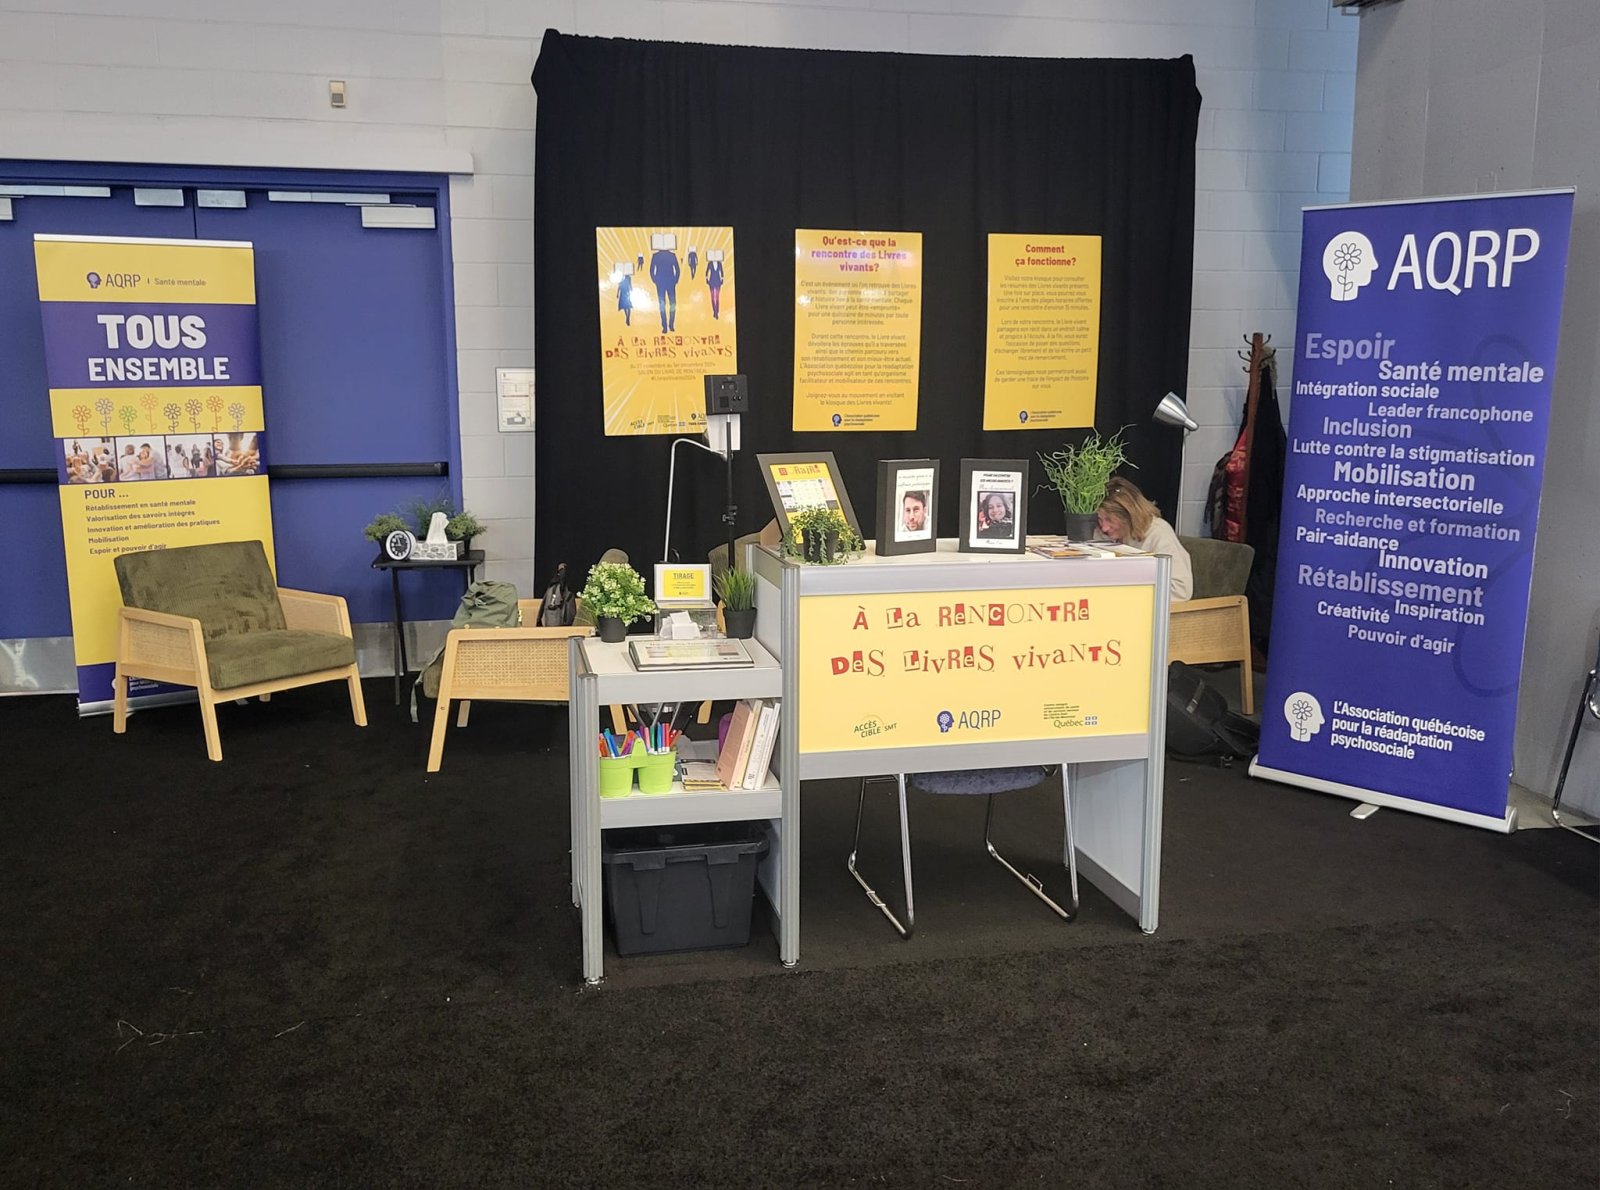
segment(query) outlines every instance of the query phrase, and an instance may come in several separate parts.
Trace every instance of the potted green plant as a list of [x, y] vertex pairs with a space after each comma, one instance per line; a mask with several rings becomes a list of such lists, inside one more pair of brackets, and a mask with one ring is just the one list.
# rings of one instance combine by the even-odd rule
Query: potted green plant
[[446, 525], [446, 538], [462, 542], [462, 554], [470, 550], [472, 538], [486, 531], [486, 528], [471, 511], [463, 510], [452, 515]]
[[839, 509], [821, 505], [797, 510], [789, 514], [784, 546], [784, 553], [809, 563], [826, 565], [845, 562], [864, 548], [864, 542]]
[[628, 625], [655, 613], [657, 605], [646, 595], [644, 580], [630, 565], [617, 562], [602, 562], [594, 566], [579, 597], [584, 605], [595, 617], [601, 640], [615, 644], [625, 638]]
[[754, 575], [746, 570], [737, 569], [720, 572], [715, 581], [716, 594], [722, 602], [725, 627], [728, 637], [738, 639], [750, 639], [754, 633], [756, 610], [754, 605], [755, 583]]
[[1108, 438], [1091, 429], [1082, 443], [1077, 445], [1068, 444], [1053, 452], [1041, 452], [1039, 456], [1047, 477], [1047, 485], [1055, 491], [1061, 500], [1066, 517], [1066, 532], [1070, 539], [1088, 540], [1097, 530], [1096, 513], [1105, 497], [1108, 482], [1114, 473], [1127, 462], [1122, 428]]
[[381, 513], [370, 521], [363, 531], [364, 537], [381, 546], [390, 533], [400, 530], [407, 530], [409, 527], [403, 518], [396, 513]]

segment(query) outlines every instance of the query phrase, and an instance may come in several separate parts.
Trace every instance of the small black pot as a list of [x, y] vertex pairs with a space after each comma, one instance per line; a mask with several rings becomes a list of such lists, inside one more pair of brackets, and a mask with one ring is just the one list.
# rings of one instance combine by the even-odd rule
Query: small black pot
[[723, 614], [727, 637], [735, 639], [752, 639], [754, 631], [757, 611], [754, 607], [743, 609], [731, 609], [724, 607]]
[[596, 621], [600, 640], [607, 643], [619, 643], [625, 640], [627, 633], [627, 626], [620, 618], [609, 616], [599, 616]]
[[824, 531], [806, 530], [802, 532], [803, 555], [805, 561], [820, 564], [831, 563], [838, 552], [839, 542], [839, 532], [834, 529]]
[[1098, 535], [1098, 517], [1096, 513], [1081, 514], [1067, 512], [1065, 516], [1065, 531], [1068, 538], [1073, 541], [1086, 541], [1091, 540]]

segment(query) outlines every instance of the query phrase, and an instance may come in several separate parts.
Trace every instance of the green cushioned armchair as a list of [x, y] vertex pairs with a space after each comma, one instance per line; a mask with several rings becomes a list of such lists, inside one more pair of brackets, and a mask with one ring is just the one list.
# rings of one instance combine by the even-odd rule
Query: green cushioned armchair
[[213, 762], [223, 759], [214, 707], [217, 699], [241, 699], [325, 681], [347, 681], [355, 724], [365, 727], [367, 723], [350, 621], [343, 597], [278, 588], [260, 541], [243, 541], [134, 552], [113, 559], [122, 597], [114, 690], [114, 732], [126, 731], [128, 680], [137, 677], [197, 688], [208, 755]]

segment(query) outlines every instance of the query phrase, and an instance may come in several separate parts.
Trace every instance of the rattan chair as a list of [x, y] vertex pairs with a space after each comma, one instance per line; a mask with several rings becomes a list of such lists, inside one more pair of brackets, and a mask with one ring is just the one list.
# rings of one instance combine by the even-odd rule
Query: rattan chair
[[526, 702], [567, 702], [569, 695], [568, 640], [593, 634], [592, 626], [537, 627], [542, 599], [518, 600], [524, 626], [512, 628], [454, 628], [447, 634], [426, 771], [439, 772], [451, 700], [460, 700], [457, 727], [467, 726], [472, 699]]
[[1241, 703], [1246, 715], [1254, 712], [1252, 655], [1248, 600], [1244, 594], [1255, 552], [1250, 545], [1204, 538], [1182, 537], [1181, 541], [1191, 557], [1194, 575], [1194, 598], [1170, 604], [1168, 660], [1196, 664], [1235, 662], [1240, 664]]
[[130, 682], [139, 679], [191, 686], [197, 690], [208, 758], [221, 762], [222, 752], [215, 708], [218, 700], [268, 699], [270, 693], [328, 681], [346, 682], [355, 724], [367, 726], [353, 635], [344, 598], [278, 587], [261, 541], [213, 543], [121, 554], [113, 560], [122, 598], [114, 679], [113, 732], [126, 732]]

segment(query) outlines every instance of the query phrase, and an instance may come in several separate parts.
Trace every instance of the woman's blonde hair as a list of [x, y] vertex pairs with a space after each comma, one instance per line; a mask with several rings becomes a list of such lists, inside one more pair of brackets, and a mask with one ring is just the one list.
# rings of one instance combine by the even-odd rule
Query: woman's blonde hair
[[1130, 481], [1117, 475], [1108, 481], [1105, 496], [1097, 511], [1128, 525], [1132, 539], [1142, 540], [1149, 531], [1151, 524], [1160, 514], [1159, 509]]

